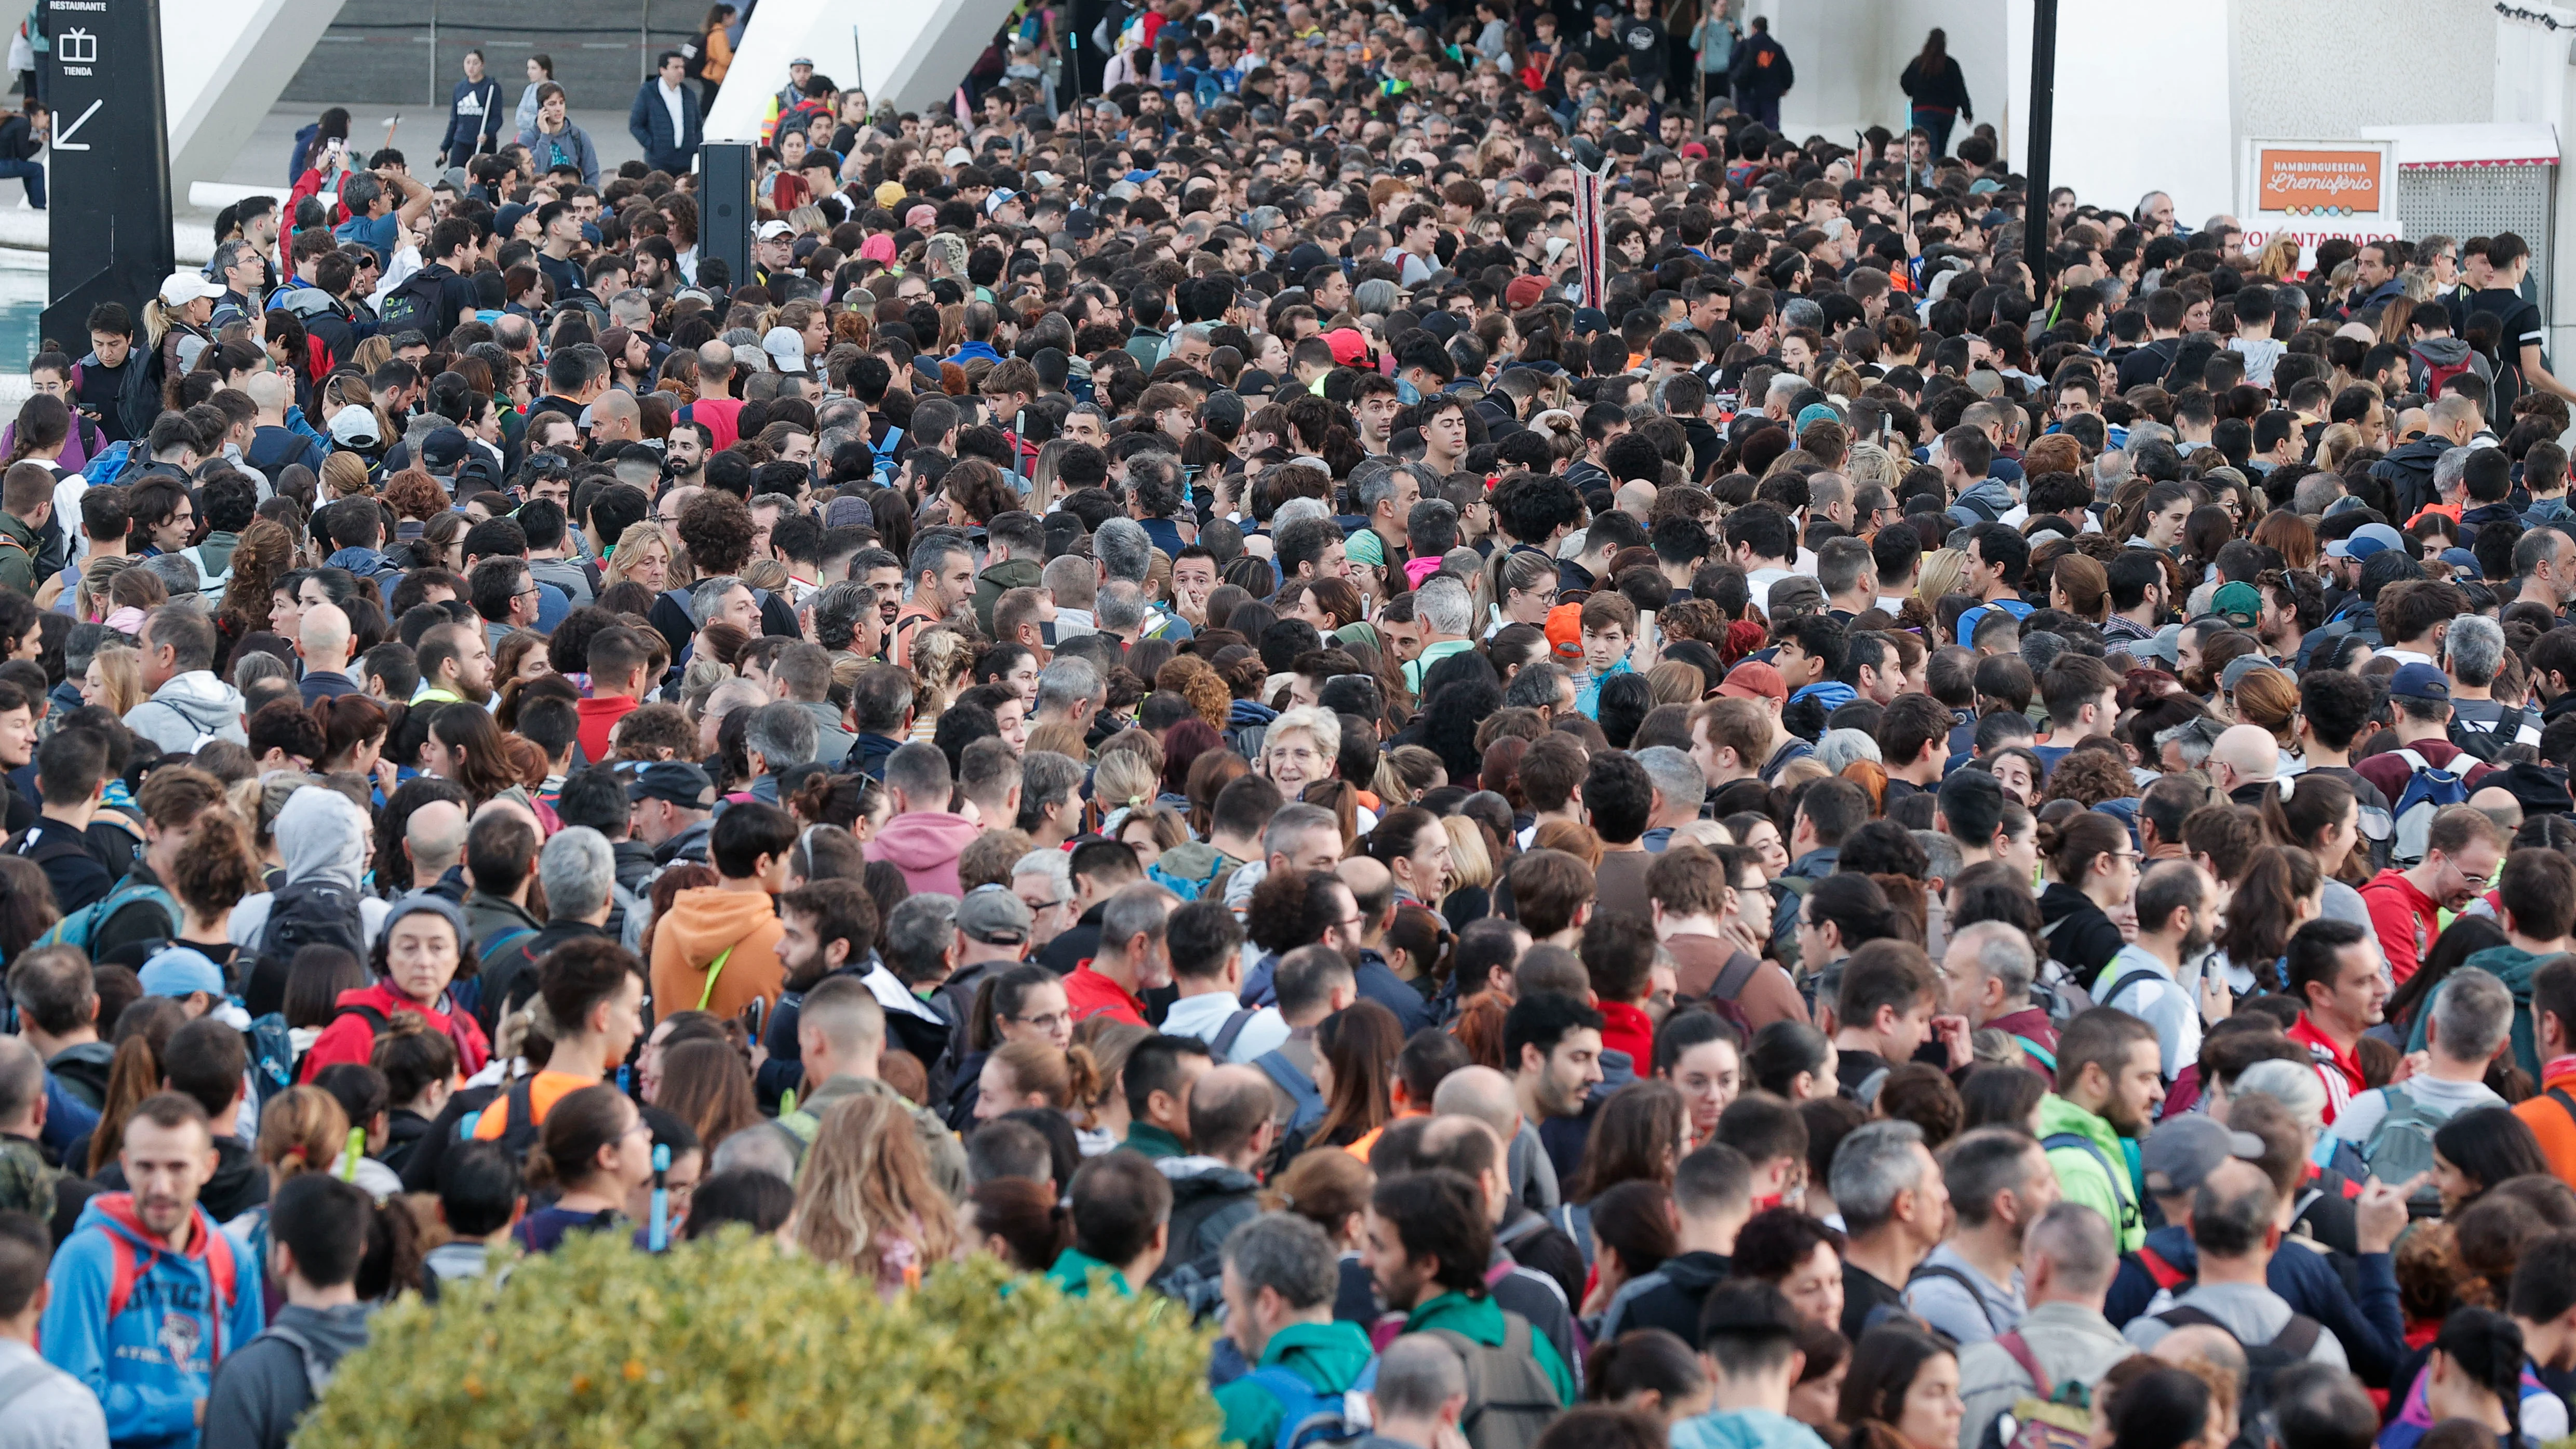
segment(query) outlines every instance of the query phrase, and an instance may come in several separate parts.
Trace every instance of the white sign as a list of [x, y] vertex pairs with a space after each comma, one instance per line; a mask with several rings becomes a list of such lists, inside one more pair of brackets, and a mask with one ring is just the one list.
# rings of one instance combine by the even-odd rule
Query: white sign
[[2335, 236], [2358, 242], [2394, 239], [2403, 235], [2395, 193], [2398, 171], [2395, 142], [2388, 140], [2246, 140], [2239, 172], [2239, 218], [2248, 252], [2258, 251], [2282, 235], [2295, 236], [2301, 244], [2300, 270], [2314, 266], [2316, 243]]

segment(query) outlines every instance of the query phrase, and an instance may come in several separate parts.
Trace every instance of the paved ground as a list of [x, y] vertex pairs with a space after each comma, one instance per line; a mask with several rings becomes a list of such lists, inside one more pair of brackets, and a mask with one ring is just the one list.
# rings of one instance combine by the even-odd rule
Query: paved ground
[[[281, 197], [291, 181], [286, 172], [296, 130], [313, 122], [321, 107], [295, 105], [276, 108], [264, 119], [221, 180], [234, 184], [276, 186]], [[401, 107], [391, 146], [403, 152], [415, 175], [425, 175], [433, 169], [446, 118], [443, 112], [421, 107]], [[589, 134], [605, 176], [625, 161], [640, 158], [641, 150], [626, 132], [626, 111], [576, 109], [570, 113], [573, 123]], [[353, 148], [371, 151], [385, 145], [387, 122], [398, 118], [395, 106], [351, 106]], [[0, 207], [16, 204], [16, 183], [0, 182]]]

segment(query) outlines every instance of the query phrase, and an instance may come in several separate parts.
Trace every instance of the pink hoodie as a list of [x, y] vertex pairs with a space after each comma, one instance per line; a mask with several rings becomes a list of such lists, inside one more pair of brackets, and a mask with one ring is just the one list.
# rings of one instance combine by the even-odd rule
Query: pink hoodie
[[867, 861], [889, 860], [899, 868], [912, 891], [963, 896], [958, 867], [960, 852], [982, 832], [981, 826], [961, 816], [942, 812], [916, 812], [899, 815], [879, 829], [863, 849]]

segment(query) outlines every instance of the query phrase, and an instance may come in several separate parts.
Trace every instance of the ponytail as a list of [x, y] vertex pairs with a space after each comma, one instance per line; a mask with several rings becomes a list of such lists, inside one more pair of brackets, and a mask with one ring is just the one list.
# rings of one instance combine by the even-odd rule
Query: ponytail
[[603, 1083], [576, 1090], [557, 1100], [546, 1116], [538, 1141], [528, 1152], [525, 1174], [529, 1188], [555, 1188], [559, 1193], [574, 1189], [598, 1172], [599, 1153], [615, 1145], [629, 1129], [636, 1107], [614, 1086]]
[[331, 1093], [317, 1086], [292, 1087], [261, 1107], [256, 1154], [277, 1185], [305, 1173], [328, 1173], [347, 1146], [351, 1125], [345, 1110]]
[[1065, 1053], [1067, 1081], [1067, 1105], [1090, 1106], [1099, 1101], [1108, 1085], [1091, 1051], [1082, 1045], [1072, 1045]]
[[118, 1018], [115, 1034], [117, 1041], [111, 1062], [99, 1122], [93, 1133], [85, 1174], [93, 1178], [120, 1155], [123, 1129], [138, 1103], [160, 1091], [165, 1075], [160, 1061], [170, 1039], [188, 1019], [177, 1003], [167, 998], [143, 998], [127, 1008]]
[[398, 1201], [371, 1205], [367, 1226], [366, 1244], [353, 1285], [361, 1302], [386, 1304], [406, 1292], [417, 1292], [422, 1284], [426, 1252], [419, 1223]]

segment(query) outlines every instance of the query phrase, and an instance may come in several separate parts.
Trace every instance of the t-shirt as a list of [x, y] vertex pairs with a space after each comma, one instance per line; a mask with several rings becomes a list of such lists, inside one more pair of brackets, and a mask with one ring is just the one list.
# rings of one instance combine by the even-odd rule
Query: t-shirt
[[2545, 325], [2539, 309], [2514, 290], [2491, 288], [2473, 293], [2465, 305], [2466, 314], [2493, 313], [2499, 320], [2497, 349], [2500, 359], [2487, 412], [2490, 417], [2509, 417], [2511, 403], [2531, 387], [2522, 370], [2524, 346], [2546, 347]]
[[[2418, 1075], [2401, 1084], [2404, 1091], [2428, 1110], [2448, 1116], [2477, 1107], [2507, 1105], [2500, 1096], [2482, 1082], [2459, 1082]], [[2388, 1113], [2389, 1107], [2385, 1088], [2368, 1090], [2353, 1097], [2335, 1119], [2332, 1129], [2333, 1136], [2356, 1143], [2366, 1143]]]
[[369, 247], [383, 262], [390, 263], [401, 239], [400, 223], [393, 213], [373, 218], [355, 217], [334, 229], [333, 236], [342, 242], [353, 242]]

